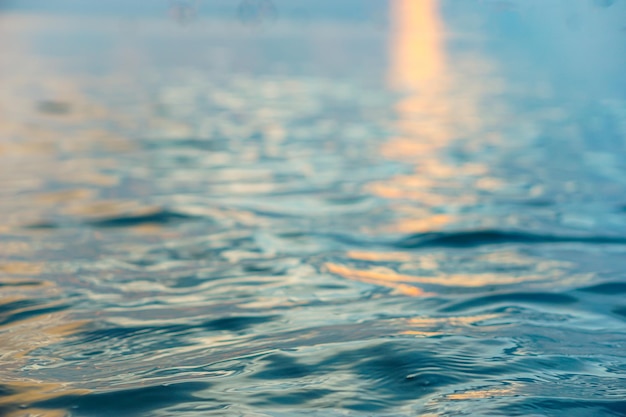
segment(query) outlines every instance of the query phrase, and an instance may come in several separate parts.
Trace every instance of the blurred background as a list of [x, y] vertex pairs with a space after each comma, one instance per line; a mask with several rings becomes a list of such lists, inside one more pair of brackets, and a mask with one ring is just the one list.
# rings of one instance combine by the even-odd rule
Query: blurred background
[[0, 0], [0, 416], [302, 416], [458, 416], [462, 415], [625, 416], [626, 163], [626, 0], [109, 0]]

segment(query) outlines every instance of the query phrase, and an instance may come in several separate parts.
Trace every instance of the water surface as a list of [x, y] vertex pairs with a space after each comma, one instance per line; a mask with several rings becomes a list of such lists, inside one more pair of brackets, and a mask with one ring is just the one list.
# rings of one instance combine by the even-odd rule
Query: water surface
[[0, 302], [0, 416], [465, 416], [626, 416], [626, 152], [625, 1], [471, 1], [399, 0], [334, 5], [330, 2], [174, 2], [124, 9], [118, 2], [97, 11], [65, 1], [56, 11], [36, 2], [7, 2], [0, 13]]

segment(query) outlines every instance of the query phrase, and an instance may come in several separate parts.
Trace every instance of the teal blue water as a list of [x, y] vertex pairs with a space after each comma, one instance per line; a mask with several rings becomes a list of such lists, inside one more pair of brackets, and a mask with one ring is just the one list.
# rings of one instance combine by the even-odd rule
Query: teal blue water
[[0, 3], [0, 381], [0, 416], [495, 416], [626, 416], [626, 65], [626, 1], [477, 1], [309, 2], [261, 1], [223, 2], [139, 2], [126, 10], [120, 1], [95, 9], [60, 0], [55, 9], [36, 1]]

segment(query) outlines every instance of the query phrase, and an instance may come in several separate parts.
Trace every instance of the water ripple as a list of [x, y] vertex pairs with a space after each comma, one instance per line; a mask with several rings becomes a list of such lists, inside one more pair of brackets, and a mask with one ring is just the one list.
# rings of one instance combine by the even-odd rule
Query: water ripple
[[[575, 5], [535, 8], [525, 2], [406, 0], [371, 2], [344, 0], [340, 2], [304, 2], [307, 14], [280, 4], [271, 27], [251, 28], [232, 19], [237, 9], [207, 1], [184, 29], [156, 17], [121, 22], [110, 16], [35, 15], [13, 12], [20, 2], [0, 7], [3, 67], [0, 76], [0, 332], [0, 416], [116, 416], [456, 416], [471, 415], [614, 416], [625, 415], [626, 341], [625, 321], [626, 219], [624, 215], [626, 131], [623, 42], [608, 32], [624, 12], [625, 2], [598, 3], [575, 34], [562, 21]], [[370, 15], [383, 16], [388, 22], [371, 26]]]
[[505, 244], [540, 244], [573, 243], [604, 245], [626, 245], [626, 239], [616, 236], [570, 236], [544, 235], [540, 234], [497, 230], [480, 230], [478, 231], [448, 232], [435, 232], [419, 234], [407, 237], [396, 243], [395, 246], [408, 249], [426, 247], [457, 247], [461, 248], [466, 247], [475, 247], [484, 245]]

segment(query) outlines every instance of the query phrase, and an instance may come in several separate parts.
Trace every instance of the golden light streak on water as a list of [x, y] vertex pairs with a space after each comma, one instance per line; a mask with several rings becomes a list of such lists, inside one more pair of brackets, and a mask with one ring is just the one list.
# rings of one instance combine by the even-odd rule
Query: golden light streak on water
[[438, 0], [395, 0], [390, 3], [391, 7], [392, 27], [390, 47], [391, 61], [389, 75], [391, 84], [395, 87], [401, 89], [421, 89], [430, 87], [429, 83], [440, 80], [445, 68], [445, 59], [443, 51], [443, 28], [438, 8], [439, 4]]

